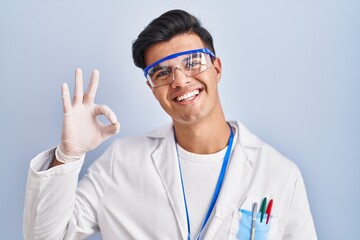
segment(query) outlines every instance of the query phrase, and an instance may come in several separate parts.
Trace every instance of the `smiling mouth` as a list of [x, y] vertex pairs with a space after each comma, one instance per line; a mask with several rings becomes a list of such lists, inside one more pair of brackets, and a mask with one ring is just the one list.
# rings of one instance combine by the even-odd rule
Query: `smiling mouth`
[[201, 89], [196, 89], [194, 90], [193, 90], [189, 92], [188, 92], [176, 97], [174, 100], [178, 102], [183, 102], [192, 100], [200, 93]]

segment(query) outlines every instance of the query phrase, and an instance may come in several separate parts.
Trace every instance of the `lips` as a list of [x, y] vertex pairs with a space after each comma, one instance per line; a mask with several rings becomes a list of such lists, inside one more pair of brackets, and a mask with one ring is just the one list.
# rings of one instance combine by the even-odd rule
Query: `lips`
[[180, 93], [182, 94], [177, 96], [173, 99], [178, 102], [182, 102], [189, 101], [193, 99], [200, 93], [201, 89], [197, 89], [183, 93]]

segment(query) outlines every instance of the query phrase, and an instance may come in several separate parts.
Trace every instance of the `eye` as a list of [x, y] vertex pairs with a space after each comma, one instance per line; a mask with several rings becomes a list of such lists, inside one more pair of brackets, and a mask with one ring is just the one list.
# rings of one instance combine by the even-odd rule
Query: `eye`
[[171, 73], [172, 72], [168, 69], [163, 69], [165, 70], [158, 71], [154, 74], [155, 76], [155, 80], [160, 80], [168, 77]]
[[193, 59], [192, 61], [188, 61], [186, 64], [186, 69], [193, 69], [199, 67], [201, 65], [201, 61], [197, 59]]
[[193, 61], [188, 64], [192, 67], [199, 65], [197, 64], [201, 64], [200, 63], [199, 61]]

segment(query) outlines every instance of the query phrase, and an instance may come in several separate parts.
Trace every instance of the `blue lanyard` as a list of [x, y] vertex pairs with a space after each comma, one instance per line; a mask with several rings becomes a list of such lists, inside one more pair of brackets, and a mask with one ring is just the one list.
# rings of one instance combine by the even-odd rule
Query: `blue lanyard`
[[[209, 207], [197, 239], [200, 239], [203, 230], [210, 216], [215, 204], [220, 191], [225, 174], [229, 159], [231, 151], [234, 135], [232, 127], [231, 127], [229, 123], [230, 131], [230, 137], [228, 143], [228, 147], [226, 152], [224, 158], [221, 170], [213, 196]], [[182, 172], [180, 162], [178, 148], [176, 143], [176, 148], [178, 159], [179, 168], [183, 195], [187, 221], [188, 234], [188, 238], [186, 239], [190, 240], [190, 221], [188, 211], [186, 198], [183, 181]], [[175, 140], [176, 142], [176, 137]]]

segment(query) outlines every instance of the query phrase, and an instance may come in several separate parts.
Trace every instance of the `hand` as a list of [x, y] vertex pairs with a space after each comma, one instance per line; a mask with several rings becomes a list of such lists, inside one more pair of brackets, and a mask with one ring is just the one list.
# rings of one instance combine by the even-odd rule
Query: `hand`
[[[114, 113], [108, 106], [95, 104], [94, 101], [99, 81], [99, 74], [98, 70], [93, 70], [90, 82], [85, 94], [83, 94], [83, 78], [81, 69], [76, 69], [75, 74], [75, 87], [73, 99], [73, 103], [71, 103], [68, 85], [63, 82], [62, 89], [62, 99], [64, 115], [61, 141], [60, 148], [61, 152], [69, 156], [79, 156], [90, 150], [94, 149], [108, 138], [119, 131], [120, 126]], [[105, 126], [97, 117], [104, 114], [111, 124]]]

